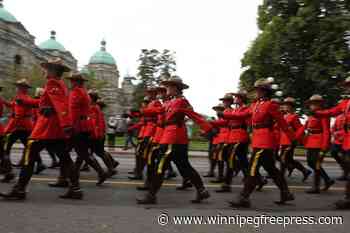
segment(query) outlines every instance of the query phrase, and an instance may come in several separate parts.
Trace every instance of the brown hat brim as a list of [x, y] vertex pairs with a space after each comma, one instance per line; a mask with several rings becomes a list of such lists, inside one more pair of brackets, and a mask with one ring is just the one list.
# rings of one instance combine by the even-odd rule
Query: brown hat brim
[[162, 80], [161, 85], [168, 86], [176, 86], [181, 89], [184, 90], [184, 89], [188, 89], [189, 87], [188, 85], [183, 83], [171, 81], [172, 80], [165, 80], [167, 81], [163, 81]]
[[226, 97], [218, 99], [221, 101], [228, 100], [233, 101], [233, 98]]
[[49, 68], [47, 67], [57, 67], [62, 68], [64, 72], [70, 72], [71, 70], [70, 68], [64, 65], [60, 64], [56, 64], [47, 62], [44, 62], [40, 64], [42, 68], [47, 69]]
[[32, 86], [28, 85], [30, 84], [20, 83], [12, 83], [13, 85], [27, 88], [32, 88]]
[[89, 80], [87, 79], [81, 75], [76, 75], [72, 76], [66, 77], [66, 79], [71, 80], [78, 80], [85, 81], [85, 82]]
[[236, 97], [240, 97], [246, 99], [248, 98], [247, 95], [248, 94], [236, 93], [231, 93], [232, 96]]

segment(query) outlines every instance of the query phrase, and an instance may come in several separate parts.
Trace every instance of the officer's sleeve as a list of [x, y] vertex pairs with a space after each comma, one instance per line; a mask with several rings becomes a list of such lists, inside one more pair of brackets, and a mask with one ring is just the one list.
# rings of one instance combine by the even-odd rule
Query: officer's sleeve
[[217, 119], [219, 120], [210, 121], [210, 125], [211, 124], [215, 127], [223, 127], [227, 125], [228, 121], [223, 119]]
[[164, 112], [165, 110], [161, 103], [158, 101], [156, 101], [153, 105], [148, 107], [148, 106], [142, 110], [142, 114], [145, 116], [155, 116]]
[[321, 119], [322, 127], [322, 143], [321, 148], [323, 151], [327, 151], [329, 149], [330, 141], [330, 122], [329, 118], [325, 118], [327, 117]]
[[24, 105], [30, 106], [33, 107], [38, 107], [40, 100], [41, 99], [35, 99], [28, 96], [26, 96], [22, 98], [21, 99]]
[[295, 137], [294, 133], [290, 130], [287, 123], [284, 118], [282, 114], [279, 110], [279, 108], [278, 104], [274, 103], [271, 103], [269, 110], [270, 110], [269, 112], [271, 116], [276, 122], [281, 130], [286, 134], [291, 141], [294, 141]]
[[47, 82], [46, 89], [47, 93], [51, 103], [59, 120], [60, 126], [60, 127], [64, 128], [72, 126], [72, 122], [68, 111], [68, 97], [66, 96], [66, 92], [62, 86], [54, 80], [50, 80]]
[[252, 113], [252, 109], [251, 109], [252, 107], [251, 106], [239, 112], [230, 112], [224, 111], [223, 116], [224, 119], [246, 119], [251, 117]]
[[324, 110], [320, 110], [315, 112], [316, 116], [325, 117], [334, 117], [339, 115], [345, 112], [345, 110], [347, 106], [348, 100], [343, 100], [343, 101], [339, 103], [339, 104], [332, 108]]

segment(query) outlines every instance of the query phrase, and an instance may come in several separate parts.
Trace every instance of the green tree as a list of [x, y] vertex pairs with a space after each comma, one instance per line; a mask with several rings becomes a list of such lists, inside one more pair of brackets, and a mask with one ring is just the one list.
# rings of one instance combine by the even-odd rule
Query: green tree
[[334, 0], [265, 0], [259, 8], [258, 26], [261, 32], [245, 54], [242, 60], [242, 66], [245, 70], [240, 77], [240, 86], [247, 89], [251, 88], [255, 80], [272, 76], [281, 87], [285, 95], [290, 95], [296, 97], [301, 108], [302, 103], [314, 93], [319, 93], [326, 97], [330, 105], [335, 103], [339, 97], [340, 88], [338, 84], [346, 78], [350, 69], [350, 51], [345, 38], [346, 32], [350, 30], [350, 10], [348, 1]]

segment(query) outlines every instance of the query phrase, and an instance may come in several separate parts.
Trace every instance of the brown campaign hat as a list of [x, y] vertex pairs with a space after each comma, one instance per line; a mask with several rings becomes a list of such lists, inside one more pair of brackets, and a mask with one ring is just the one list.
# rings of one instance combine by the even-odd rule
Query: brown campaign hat
[[225, 108], [223, 104], [221, 103], [217, 105], [212, 107], [213, 110], [218, 111], [226, 109]]
[[296, 103], [296, 102], [295, 98], [291, 97], [286, 97], [282, 102], [281, 104], [286, 105], [290, 105], [294, 106]]
[[244, 99], [247, 99], [248, 94], [247, 91], [243, 90], [239, 90], [238, 92], [231, 93], [231, 95], [236, 97], [240, 97]]
[[146, 92], [157, 92], [157, 87], [152, 85], [153, 86], [149, 86], [146, 88]]
[[265, 79], [260, 79], [258, 80], [254, 83], [254, 88], [257, 89], [264, 89], [270, 91], [274, 90], [272, 88], [271, 82], [269, 80]]
[[60, 58], [50, 58], [48, 61], [41, 63], [41, 66], [46, 69], [49, 67], [58, 67], [62, 68], [64, 72], [68, 72], [72, 70], [69, 67], [63, 63], [65, 62]]
[[224, 100], [229, 100], [233, 101], [233, 97], [232, 94], [228, 93], [227, 93], [223, 96], [225, 97], [220, 98], [219, 100], [223, 101]]
[[88, 81], [88, 80], [82, 73], [78, 72], [73, 72], [70, 76], [66, 77], [66, 79], [73, 80], [75, 80]]
[[29, 81], [25, 78], [21, 78], [23, 79], [18, 80], [12, 84], [14, 84], [14, 85], [28, 88], [32, 88], [32, 87], [29, 83]]
[[320, 95], [318, 94], [314, 94], [316, 95], [313, 95], [306, 101], [305, 102], [306, 105], [309, 105], [313, 103], [317, 103], [321, 104], [325, 102], [324, 98]]
[[174, 85], [178, 87], [178, 88], [182, 90], [187, 89], [190, 87], [186, 84], [182, 82], [184, 81], [179, 77], [177, 76], [173, 76], [169, 79], [165, 80], [161, 82], [161, 85], [168, 86]]

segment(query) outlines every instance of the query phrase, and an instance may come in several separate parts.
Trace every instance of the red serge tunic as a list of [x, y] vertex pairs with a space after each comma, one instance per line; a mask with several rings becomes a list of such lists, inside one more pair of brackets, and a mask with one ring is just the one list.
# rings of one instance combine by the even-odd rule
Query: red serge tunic
[[[230, 131], [228, 140], [228, 144], [245, 143], [249, 142], [249, 136], [247, 132], [247, 128], [250, 123], [250, 118], [248, 117], [247, 119], [243, 118], [244, 119], [230, 119], [228, 123]], [[229, 114], [240, 113], [246, 111], [248, 107], [246, 106], [241, 106], [239, 107], [225, 110], [224, 113]]]
[[252, 140], [252, 148], [257, 149], [275, 149], [275, 136], [273, 130], [273, 123], [276, 122], [281, 129], [288, 135], [291, 140], [294, 140], [294, 134], [288, 128], [288, 126], [279, 110], [279, 105], [272, 101], [269, 100], [259, 99], [248, 108], [243, 111], [239, 112], [224, 113], [224, 119], [249, 119], [251, 116], [251, 123], [253, 127]]
[[[4, 116], [3, 115], [4, 102], [5, 102], [1, 97], [0, 100], [0, 117]], [[0, 124], [0, 136], [3, 136], [4, 134], [4, 129], [2, 124]]]
[[153, 137], [155, 134], [157, 126], [157, 113], [155, 112], [154, 111], [155, 108], [161, 108], [162, 106], [161, 102], [158, 100], [154, 100], [148, 104], [142, 111], [143, 116], [144, 114], [144, 119], [146, 123], [143, 136], [146, 137]]
[[330, 122], [328, 118], [311, 116], [309, 116], [304, 126], [298, 129], [297, 136], [298, 139], [302, 138], [303, 134], [304, 136], [305, 134], [303, 142], [305, 148], [308, 149], [319, 149], [325, 151], [329, 148], [330, 136]]
[[91, 133], [93, 132], [92, 127], [88, 118], [89, 114], [90, 107], [91, 101], [89, 96], [85, 88], [83, 87], [74, 87], [70, 93], [69, 96], [69, 111], [74, 133]]
[[318, 111], [316, 113], [317, 116], [332, 117], [339, 116], [337, 115], [344, 114], [345, 119], [344, 122], [344, 126], [345, 132], [343, 144], [342, 143], [343, 150], [347, 151], [350, 150], [350, 103], [350, 99], [346, 99], [342, 101], [339, 104], [332, 108], [331, 109]]
[[44, 88], [44, 92], [39, 101], [39, 113], [44, 108], [51, 108], [52, 112], [45, 116], [40, 113], [31, 135], [30, 138], [36, 140], [47, 140], [64, 139], [68, 137], [64, 132], [64, 128], [72, 126], [71, 120], [69, 116], [68, 109], [68, 92], [66, 87], [63, 81], [54, 77], [48, 77], [47, 83]]
[[230, 132], [228, 126], [228, 121], [221, 118], [210, 122], [213, 126], [219, 129], [219, 133], [213, 138], [213, 140], [212, 144], [215, 145], [224, 143], [226, 144], [228, 143], [228, 139]]
[[[12, 110], [13, 111], [9, 121], [5, 129], [5, 134], [8, 134], [18, 130], [23, 131], [31, 132], [33, 128], [33, 108], [39, 105], [39, 101], [40, 100], [31, 98], [29, 95], [22, 93], [18, 93], [14, 99], [10, 104], [10, 106]], [[19, 105], [16, 101], [16, 100], [20, 100], [21, 102]]]
[[89, 118], [90, 124], [92, 128], [92, 138], [97, 139], [102, 139], [105, 137], [106, 129], [106, 125], [103, 112], [102, 111], [98, 105], [94, 103], [94, 104], [91, 105], [89, 112]]
[[344, 141], [345, 132], [344, 128], [345, 120], [345, 116], [346, 115], [342, 114], [336, 117], [333, 127], [332, 126], [331, 131], [333, 138], [333, 143], [337, 145], [342, 145], [342, 144]]
[[[288, 125], [290, 130], [291, 130], [294, 132], [298, 132], [299, 129], [303, 126], [300, 121], [298, 115], [294, 113], [288, 113], [284, 115], [284, 118]], [[283, 131], [279, 131], [281, 132], [280, 143], [281, 146], [288, 146], [292, 145], [292, 142], [288, 137]]]

